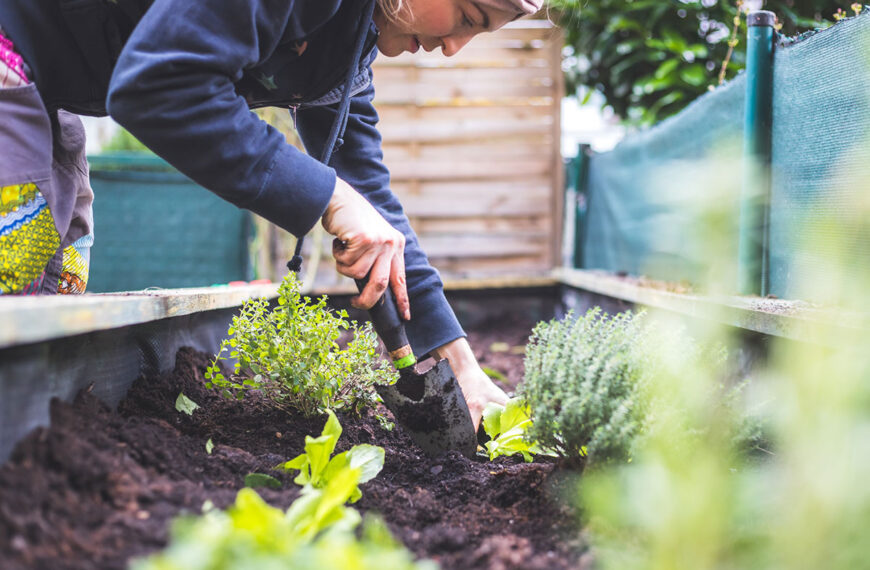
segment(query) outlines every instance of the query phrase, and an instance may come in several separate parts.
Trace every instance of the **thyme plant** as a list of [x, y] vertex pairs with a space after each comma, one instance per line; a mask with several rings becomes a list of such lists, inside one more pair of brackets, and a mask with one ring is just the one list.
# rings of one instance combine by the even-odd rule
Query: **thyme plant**
[[[727, 352], [722, 344], [696, 342], [682, 329], [649, 319], [643, 314], [623, 313], [612, 317], [595, 307], [579, 319], [570, 314], [564, 320], [541, 323], [533, 330], [525, 360], [526, 377], [520, 393], [531, 405], [531, 424], [526, 437], [570, 460], [582, 464], [627, 463], [673, 424], [683, 427], [670, 435], [669, 446], [689, 448], [708, 431], [726, 424], [728, 436], [719, 449], [725, 455], [743, 455], [761, 450], [764, 440], [760, 422], [742, 409], [741, 393], [747, 382], [730, 382], [726, 373]], [[662, 391], [664, 381], [675, 374], [676, 362], [683, 375], [696, 376], [693, 386], [697, 399], [706, 402], [705, 414], [695, 414], [692, 407]]]
[[532, 425], [527, 436], [545, 447], [551, 448], [564, 457], [584, 463], [600, 460], [629, 459], [634, 439], [640, 431], [644, 414], [644, 362], [641, 349], [643, 338], [642, 317], [626, 313], [611, 317], [596, 307], [580, 318], [569, 317], [538, 324], [532, 332], [525, 359], [525, 379], [520, 391], [532, 407]]
[[[295, 275], [290, 273], [279, 286], [277, 307], [272, 308], [266, 299], [248, 301], [234, 318], [228, 332], [230, 338], [223, 340], [212, 364], [205, 373], [207, 386], [223, 389], [224, 396], [242, 398], [247, 390], [260, 390], [279, 407], [296, 409], [308, 416], [332, 410], [351, 410], [357, 412], [379, 400], [373, 388], [374, 384], [395, 382], [396, 374], [377, 353], [377, 338], [369, 323], [363, 326], [349, 320], [346, 311], [333, 311], [326, 306], [326, 296], [311, 301], [303, 297]], [[227, 376], [222, 372], [219, 362], [234, 358], [233, 373]], [[344, 349], [337, 342], [344, 331], [352, 331], [353, 338]]]

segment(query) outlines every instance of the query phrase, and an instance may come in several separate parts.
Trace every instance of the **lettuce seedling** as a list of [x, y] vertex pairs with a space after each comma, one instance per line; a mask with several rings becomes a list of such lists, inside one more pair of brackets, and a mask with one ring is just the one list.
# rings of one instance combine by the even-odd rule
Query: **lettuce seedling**
[[201, 408], [198, 404], [181, 392], [180, 392], [176, 400], [175, 404], [175, 408], [178, 412], [182, 412], [188, 414], [186, 415], [192, 416], [195, 410]]
[[[332, 456], [342, 431], [341, 425], [334, 413], [330, 409], [327, 421], [319, 437], [305, 436], [305, 453], [277, 466], [277, 468], [286, 471], [299, 470], [294, 482], [299, 485], [322, 489], [343, 472], [349, 469], [356, 470], [360, 473], [358, 483], [364, 483], [376, 477], [383, 467], [385, 455], [383, 448], [366, 444], [357, 445], [345, 452]], [[350, 497], [350, 503], [356, 502], [363, 495], [357, 485]]]
[[360, 515], [356, 510], [343, 506], [348, 502], [354, 502], [354, 495], [362, 496], [357, 485], [361, 482], [359, 469], [345, 467], [335, 473], [322, 489], [306, 486], [302, 494], [287, 510], [286, 519], [293, 529], [294, 533], [305, 541], [309, 541], [324, 532], [350, 532], [360, 523]]
[[484, 410], [482, 422], [484, 429], [491, 439], [484, 445], [490, 461], [499, 456], [507, 456], [521, 453], [526, 462], [531, 462], [534, 455], [545, 452], [537, 443], [529, 441], [527, 433], [532, 424], [528, 403], [520, 398], [512, 398], [503, 406], [491, 402]]
[[413, 555], [393, 538], [384, 524], [377, 519], [367, 516], [360, 526], [361, 517], [355, 509], [343, 505], [358, 484], [359, 470], [347, 469], [338, 474], [324, 489], [307, 488], [285, 513], [262, 500], [253, 489], [243, 489], [238, 493], [235, 504], [225, 511], [212, 508], [199, 517], [184, 517], [173, 521], [170, 545], [161, 552], [147, 558], [133, 561], [130, 570], [220, 570], [296, 568], [317, 568], [321, 570], [437, 570], [437, 564], [431, 561], [414, 561]]

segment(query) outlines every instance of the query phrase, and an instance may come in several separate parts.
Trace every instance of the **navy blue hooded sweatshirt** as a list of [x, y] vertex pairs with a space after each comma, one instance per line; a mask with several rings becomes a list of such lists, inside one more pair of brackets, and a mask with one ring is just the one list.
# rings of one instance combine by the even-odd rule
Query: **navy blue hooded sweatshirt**
[[[23, 56], [48, 110], [62, 109], [97, 116], [109, 114], [147, 146], [193, 180], [237, 206], [255, 212], [298, 237], [307, 233], [325, 212], [338, 175], [358, 191], [406, 238], [405, 260], [412, 319], [406, 326], [415, 353], [423, 354], [464, 334], [445, 298], [439, 275], [429, 264], [389, 183], [389, 173], [384, 165], [373, 100], [371, 64], [376, 55], [377, 31], [373, 23], [360, 21], [366, 0], [1, 0], [0, 25]], [[368, 27], [365, 48], [353, 81], [351, 105], [344, 142], [327, 167], [311, 157], [320, 155], [337, 112], [356, 39], [361, 26]], [[249, 111], [260, 106], [288, 107], [296, 115], [298, 130], [310, 156], [287, 144], [282, 134]]]

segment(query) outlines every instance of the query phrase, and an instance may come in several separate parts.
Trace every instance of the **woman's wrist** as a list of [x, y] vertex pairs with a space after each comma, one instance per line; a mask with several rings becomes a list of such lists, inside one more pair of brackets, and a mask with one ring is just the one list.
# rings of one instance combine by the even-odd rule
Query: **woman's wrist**
[[480, 367], [467, 340], [465, 337], [460, 337], [432, 350], [432, 355], [439, 359], [447, 359], [454, 372], [458, 375], [464, 371]]

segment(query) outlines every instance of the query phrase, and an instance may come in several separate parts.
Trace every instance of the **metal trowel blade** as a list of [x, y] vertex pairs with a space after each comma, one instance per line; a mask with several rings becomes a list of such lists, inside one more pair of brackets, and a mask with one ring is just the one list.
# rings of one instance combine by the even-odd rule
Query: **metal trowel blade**
[[449, 450], [457, 450], [467, 457], [473, 457], [477, 448], [477, 439], [469, 411], [460, 387], [447, 360], [440, 360], [430, 370], [420, 373], [411, 367], [400, 372], [400, 379], [394, 385], [380, 385], [376, 387], [387, 408], [392, 412], [398, 422], [409, 434], [412, 440], [432, 457]]

